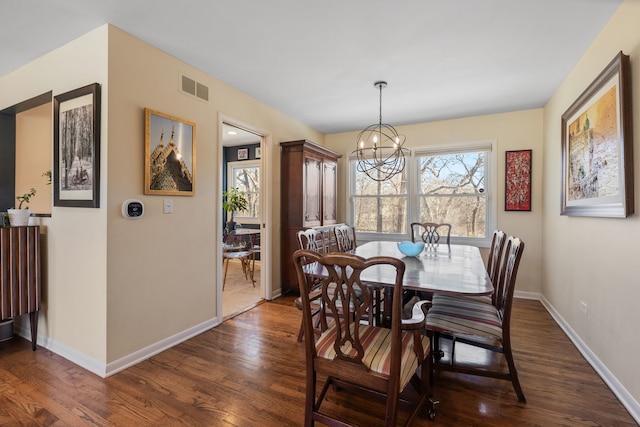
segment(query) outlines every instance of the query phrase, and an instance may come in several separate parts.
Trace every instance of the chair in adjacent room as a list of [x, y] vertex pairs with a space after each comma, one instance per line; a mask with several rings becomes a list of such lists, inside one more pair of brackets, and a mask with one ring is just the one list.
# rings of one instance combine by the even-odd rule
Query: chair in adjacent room
[[[525, 244], [518, 238], [512, 236], [507, 239], [505, 251], [500, 264], [499, 275], [495, 291], [496, 297], [495, 305], [480, 301], [458, 299], [456, 300], [435, 298], [426, 316], [426, 329], [432, 338], [434, 334], [452, 341], [448, 361], [440, 360], [440, 339], [435, 338], [431, 340], [433, 357], [437, 360], [434, 366], [435, 370], [442, 370], [502, 379], [511, 381], [519, 401], [526, 402], [519, 380], [512, 352], [510, 332], [510, 322], [516, 277]], [[476, 364], [467, 366], [457, 363], [455, 355], [455, 343], [462, 343], [503, 354], [507, 364], [508, 372], [497, 368], [492, 364], [484, 366]]]
[[[404, 261], [390, 257], [374, 257], [367, 259], [348, 253], [331, 253], [323, 255], [307, 250], [297, 250], [294, 254], [294, 262], [300, 287], [303, 309], [304, 338], [306, 355], [306, 385], [305, 426], [312, 426], [316, 421], [326, 425], [339, 426], [350, 425], [344, 420], [339, 419], [342, 411], [330, 411], [323, 403], [328, 393], [346, 393], [351, 396], [356, 392], [363, 392], [369, 398], [379, 398], [385, 403], [384, 426], [394, 426], [397, 420], [400, 395], [410, 383], [418, 395], [404, 394], [407, 399], [415, 397], [411, 402], [406, 402], [411, 408], [405, 425], [410, 424], [420, 413], [433, 417], [435, 413], [435, 403], [430, 397], [429, 378], [430, 373], [429, 340], [417, 330], [405, 331], [402, 325], [402, 284], [405, 268]], [[372, 296], [372, 287], [359, 279], [363, 270], [382, 265], [396, 270], [395, 284], [389, 285], [393, 294], [389, 328], [370, 324], [370, 303]], [[321, 335], [316, 338], [314, 332], [314, 307], [310, 295], [314, 289], [320, 290], [321, 302], [331, 316], [322, 323]], [[318, 279], [310, 276], [304, 267], [310, 261], [322, 266], [326, 274]], [[344, 307], [349, 307], [349, 316], [340, 314]], [[325, 381], [320, 391], [319, 378]], [[319, 315], [324, 317], [325, 311], [321, 310]]]
[[227, 274], [230, 260], [238, 260], [240, 263], [246, 280], [251, 280], [253, 286], [255, 287], [255, 282], [251, 262], [253, 254], [252, 254], [249, 242], [243, 239], [235, 233], [235, 230], [231, 230], [225, 237], [223, 244], [223, 253], [222, 251], [224, 268], [223, 279], [223, 291], [225, 290]]
[[[447, 223], [441, 223], [425, 222], [423, 223], [415, 222], [411, 224], [411, 239], [413, 242], [420, 241], [424, 242], [427, 248], [434, 247], [442, 243], [450, 244], [451, 224]], [[440, 240], [444, 238], [444, 242]]]
[[250, 270], [252, 279], [253, 279], [255, 283], [255, 263], [256, 259], [260, 259], [261, 247], [261, 232], [249, 235], [249, 242], [246, 249], [250, 252], [250, 256], [251, 268]]

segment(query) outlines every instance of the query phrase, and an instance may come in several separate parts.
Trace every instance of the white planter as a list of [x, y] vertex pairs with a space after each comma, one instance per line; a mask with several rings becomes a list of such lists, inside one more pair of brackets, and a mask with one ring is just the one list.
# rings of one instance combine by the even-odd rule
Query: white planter
[[9, 209], [7, 210], [9, 217], [10, 226], [25, 226], [29, 225], [30, 211], [29, 209]]

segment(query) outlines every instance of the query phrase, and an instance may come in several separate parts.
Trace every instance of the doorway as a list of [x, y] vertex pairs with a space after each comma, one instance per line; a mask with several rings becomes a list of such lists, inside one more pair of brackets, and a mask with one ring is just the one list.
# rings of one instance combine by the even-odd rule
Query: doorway
[[264, 190], [267, 186], [264, 159], [262, 154], [266, 139], [264, 133], [245, 125], [226, 119], [221, 122], [221, 194], [234, 188], [243, 195], [246, 202], [246, 209], [227, 212], [222, 208], [221, 234], [223, 242], [220, 259], [221, 277], [218, 289], [221, 303], [218, 308], [223, 321], [233, 317], [255, 306], [270, 295], [270, 283], [267, 283], [268, 255], [264, 249], [267, 241], [266, 215], [269, 204]]

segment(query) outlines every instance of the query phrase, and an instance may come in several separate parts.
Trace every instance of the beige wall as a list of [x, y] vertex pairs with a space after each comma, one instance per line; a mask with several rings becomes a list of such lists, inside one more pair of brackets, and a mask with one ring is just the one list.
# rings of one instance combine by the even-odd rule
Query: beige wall
[[[497, 144], [497, 195], [498, 227], [507, 233], [521, 237], [525, 243], [525, 254], [522, 260], [517, 283], [517, 291], [539, 293], [541, 289], [540, 277], [541, 263], [542, 196], [542, 165], [543, 161], [542, 144], [542, 109], [508, 113], [395, 127], [398, 132], [406, 136], [406, 147], [411, 148], [488, 140], [495, 140]], [[504, 212], [504, 168], [505, 150], [532, 149], [532, 212]], [[347, 164], [349, 155], [356, 145], [357, 132], [349, 132], [326, 136], [326, 146], [344, 155], [339, 161], [339, 200], [346, 200], [348, 171]], [[339, 203], [339, 221], [346, 221], [346, 203]]]
[[[637, 213], [625, 219], [567, 217], [560, 215], [561, 149], [561, 116], [566, 110], [615, 56], [621, 50], [631, 58], [634, 115], [635, 165], [635, 211], [639, 210], [638, 200], [640, 153], [637, 145], [640, 140], [640, 123], [637, 119], [640, 102], [640, 3], [634, 0], [626, 0], [544, 108], [544, 147], [545, 157], [543, 191], [544, 196], [543, 293], [545, 297], [595, 355], [622, 384], [638, 403], [640, 399], [640, 369], [636, 359], [640, 349], [638, 337], [640, 289], [638, 263], [638, 243], [640, 239], [640, 217]], [[583, 314], [579, 305], [582, 300], [588, 305], [587, 315]]]
[[29, 203], [30, 212], [38, 214], [50, 214], [53, 205], [52, 194], [52, 185], [48, 185], [48, 178], [42, 175], [47, 171], [51, 171], [53, 162], [52, 157], [52, 102], [16, 114], [16, 196], [28, 192], [30, 188], [36, 188], [36, 194]]
[[[112, 361], [197, 325], [217, 317], [216, 306], [218, 242], [221, 237], [217, 232], [222, 229], [220, 216], [222, 212], [220, 187], [221, 169], [219, 130], [219, 114], [264, 130], [270, 136], [271, 146], [263, 150], [271, 191], [270, 227], [274, 237], [269, 252], [275, 265], [279, 265], [279, 141], [306, 138], [322, 142], [322, 135], [190, 66], [148, 45], [115, 27], [109, 27], [109, 125], [107, 221], [108, 286], [107, 293], [107, 360]], [[143, 194], [144, 174], [144, 107], [196, 122], [196, 160], [195, 197], [162, 196], [147, 196]], [[210, 103], [179, 92], [178, 86], [180, 72], [209, 87]], [[140, 199], [145, 204], [145, 215], [140, 221], [125, 220], [120, 213], [121, 202], [130, 198]], [[174, 214], [162, 214], [162, 201], [167, 198], [173, 199]], [[273, 269], [271, 280], [274, 288], [280, 288], [279, 269]]]
[[[305, 138], [323, 143], [323, 135], [172, 57], [111, 26], [105, 25], [7, 75], [0, 77], [0, 110], [51, 90], [54, 96], [94, 82], [102, 84], [101, 125], [101, 207], [97, 209], [53, 207], [51, 218], [40, 219], [47, 235], [47, 276], [39, 328], [40, 344], [99, 374], [108, 373], [109, 365], [189, 329], [217, 318], [218, 240], [217, 229], [222, 230], [220, 184], [221, 164], [218, 122], [224, 117], [265, 131], [269, 145], [263, 151], [269, 183], [269, 234], [273, 235], [270, 251], [274, 265], [279, 265], [279, 141]], [[168, 197], [143, 195], [144, 111], [145, 106], [196, 122], [196, 194], [192, 197], [173, 197], [174, 215], [162, 215], [162, 200]], [[179, 72], [209, 86], [211, 102], [207, 103], [180, 93], [178, 89]], [[121, 203], [129, 198], [138, 198], [145, 203], [145, 216], [137, 222], [124, 219], [120, 212]], [[279, 294], [280, 270], [274, 267], [269, 278], [274, 286], [273, 294]], [[24, 328], [26, 322], [16, 322]]]
[[[52, 207], [52, 217], [40, 220], [47, 228], [47, 264], [44, 269], [48, 274], [43, 291], [43, 304], [40, 316], [39, 330], [40, 342], [58, 353], [83, 363], [88, 367], [95, 367], [97, 362], [106, 361], [106, 209], [68, 208]], [[102, 102], [103, 112], [108, 102], [107, 71], [107, 27], [101, 27], [36, 60], [0, 78], [0, 110], [50, 91], [57, 95], [96, 82], [102, 84], [103, 98]], [[107, 135], [105, 126], [101, 133], [102, 170], [106, 170]], [[106, 203], [106, 174], [101, 177], [102, 194], [101, 207]], [[108, 117], [103, 117], [104, 124]]]

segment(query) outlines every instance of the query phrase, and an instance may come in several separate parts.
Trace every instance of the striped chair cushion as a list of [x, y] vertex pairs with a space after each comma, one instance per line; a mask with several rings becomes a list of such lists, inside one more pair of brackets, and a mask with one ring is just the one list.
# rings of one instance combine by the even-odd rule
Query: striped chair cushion
[[502, 339], [502, 325], [496, 309], [493, 305], [470, 300], [458, 299], [441, 299], [439, 303], [434, 302], [432, 307], [428, 310], [426, 318], [426, 329], [442, 332], [479, 336]]
[[467, 300], [485, 303], [488, 304], [492, 304], [492, 296], [490, 295], [472, 296], [474, 295], [462, 295], [440, 294], [434, 294], [432, 300], [435, 305], [438, 301], [447, 302], [454, 302], [458, 300]]
[[[390, 351], [391, 347], [391, 329], [359, 324], [360, 337], [364, 350], [363, 364], [373, 371], [385, 375], [389, 375], [391, 359]], [[418, 359], [414, 349], [414, 337], [412, 333], [402, 331], [401, 369], [400, 390], [403, 390], [415, 372], [418, 365]], [[316, 342], [316, 348], [317, 356], [331, 360], [335, 359], [336, 355], [334, 345], [336, 338], [336, 325], [334, 324], [325, 331]], [[421, 341], [423, 348], [424, 354], [428, 355], [429, 343], [429, 338], [423, 335]], [[350, 344], [346, 344], [343, 350], [345, 354], [356, 356], [355, 351]]]

